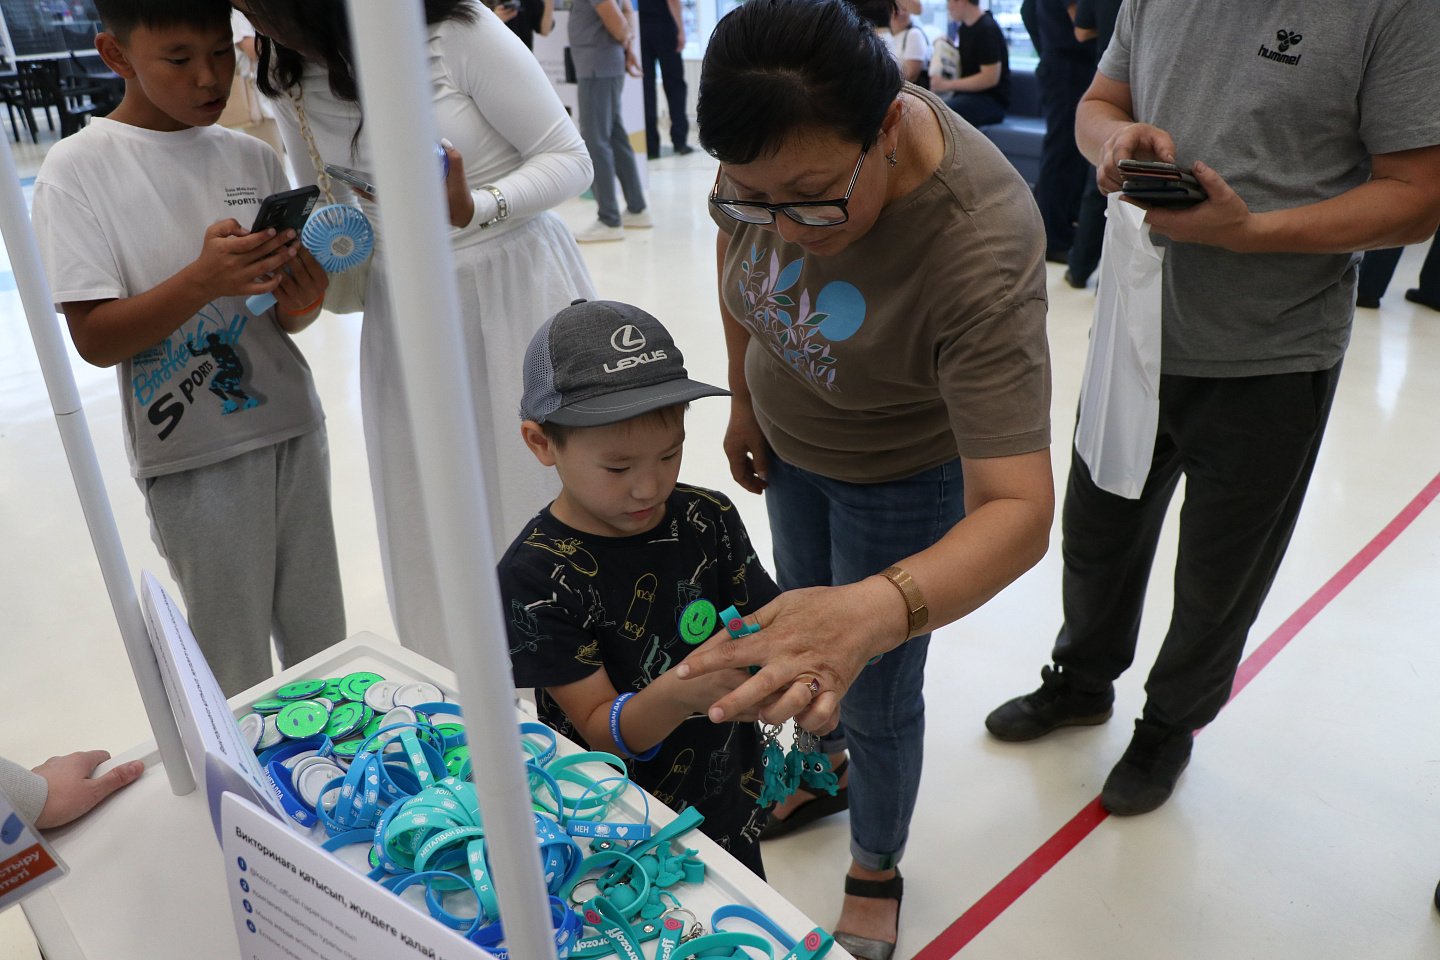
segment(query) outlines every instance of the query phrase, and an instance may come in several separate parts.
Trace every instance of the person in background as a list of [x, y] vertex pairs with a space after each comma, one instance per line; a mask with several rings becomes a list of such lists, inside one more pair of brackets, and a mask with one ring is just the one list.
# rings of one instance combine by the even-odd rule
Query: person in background
[[[1064, 276], [1066, 284], [1077, 289], [1084, 289], [1099, 263], [1103, 243], [1106, 201], [1098, 186], [1095, 168], [1087, 161], [1087, 171], [1074, 233]], [[1074, 31], [1077, 41], [1095, 41], [1097, 57], [1103, 54], [1110, 42], [1122, 0], [1077, 0], [1074, 12]]]
[[554, 0], [501, 0], [492, 7], [497, 17], [503, 22], [525, 43], [526, 47], [534, 50], [534, 35], [547, 36], [552, 32], [554, 25]]
[[1090, 168], [1075, 142], [1075, 113], [1080, 100], [1093, 78], [1096, 62], [1095, 41], [1078, 39], [1074, 25], [1075, 0], [1036, 0], [1036, 32], [1031, 38], [1039, 54], [1036, 76], [1046, 125], [1035, 196], [1046, 228], [1047, 241], [1046, 260], [1065, 264], [1074, 236], [1075, 224]]
[[[1356, 305], [1363, 308], [1377, 309], [1403, 253], [1403, 246], [1367, 251], [1362, 262], [1357, 289]], [[1440, 231], [1431, 243], [1421, 268], [1417, 287], [1408, 289], [1404, 295], [1406, 300], [1440, 312]]]
[[982, 10], [976, 0], [946, 0], [947, 14], [956, 33], [954, 41], [937, 39], [930, 67], [930, 89], [941, 97], [947, 105], [973, 126], [978, 127], [1003, 122], [1010, 97], [1010, 73], [1007, 44], [1003, 32], [990, 12]]
[[933, 52], [928, 37], [919, 24], [913, 21], [914, 14], [904, 4], [898, 4], [894, 9], [890, 23], [893, 51], [900, 65], [903, 78], [926, 89], [930, 88], [928, 68]]
[[[570, 47], [576, 74], [580, 130], [593, 164], [594, 174], [592, 189], [598, 206], [598, 219], [575, 235], [580, 243], [623, 241], [625, 229], [647, 229], [653, 227], [638, 167], [622, 114], [622, 96], [626, 75], [642, 76], [635, 49], [636, 35], [634, 12], [629, 0], [576, 0], [571, 9], [568, 25]], [[618, 178], [627, 208], [622, 213], [614, 187]]]
[[38, 829], [47, 829], [65, 825], [88, 813], [113, 793], [137, 780], [145, 769], [143, 761], [137, 760], [119, 765], [100, 777], [93, 777], [94, 770], [111, 757], [106, 750], [93, 750], [52, 757], [31, 771], [0, 756], [0, 791], [26, 822]]
[[1258, 6], [1250, 0], [1128, 2], [1077, 116], [1077, 139], [1108, 193], [1122, 189], [1124, 159], [1156, 160], [1191, 169], [1207, 199], [1185, 209], [1150, 207], [1145, 219], [1163, 248], [1158, 423], [1143, 490], [1135, 500], [1101, 489], [1081, 456], [1072, 457], [1062, 519], [1062, 622], [1039, 688], [996, 707], [984, 721], [993, 738], [1010, 742], [1034, 741], [1066, 726], [1103, 724], [1113, 713], [1115, 682], [1134, 662], [1149, 578], [1171, 501], [1184, 476], [1170, 624], [1145, 684], [1146, 700], [1128, 746], [1104, 782], [1099, 801], [1114, 816], [1144, 815], [1166, 803], [1190, 760], [1196, 731], [1214, 720], [1229, 698], [1249, 634], [1287, 551], [1319, 453], [1352, 327], [1358, 251], [1419, 242], [1440, 223], [1440, 21], [1411, 0], [1286, 0]]
[[680, 0], [638, 0], [641, 64], [646, 130], [647, 155], [649, 159], [658, 159], [660, 155], [660, 138], [655, 83], [657, 63], [660, 70], [670, 121], [670, 139], [676, 155], [685, 156], [695, 151], [688, 143], [687, 90], [684, 74], [684, 62], [681, 54], [687, 43]]
[[269, 100], [259, 94], [256, 83], [258, 54], [255, 28], [237, 9], [231, 15], [231, 28], [237, 52], [235, 77], [230, 100], [219, 122], [224, 126], [239, 129], [263, 140], [283, 158], [284, 148], [275, 119], [274, 109]]
[[[584, 144], [537, 59], [489, 9], [469, 0], [426, 0], [428, 75], [438, 129], [448, 160], [446, 192], [469, 392], [479, 400], [466, 411], [468, 426], [491, 456], [485, 460], [496, 555], [508, 545], [507, 531], [533, 515], [535, 497], [555, 488], [551, 473], [538, 465], [514, 434], [513, 409], [522, 384], [518, 362], [531, 338], [550, 315], [576, 297], [593, 295], [593, 285], [574, 239], [553, 208], [579, 194], [592, 177]], [[371, 260], [361, 333], [359, 378], [367, 455], [388, 598], [400, 642], [437, 662], [448, 663], [450, 647], [441, 622], [439, 590], [416, 454], [409, 391], [397, 354], [409, 326], [390, 306], [384, 258]], [[353, 61], [345, 0], [243, 0], [242, 5], [262, 34], [261, 91], [273, 97], [298, 180], [317, 181], [317, 160], [373, 172]], [[374, 220], [374, 199], [361, 198], [360, 204]], [[414, 176], [440, 176], [439, 164]]]

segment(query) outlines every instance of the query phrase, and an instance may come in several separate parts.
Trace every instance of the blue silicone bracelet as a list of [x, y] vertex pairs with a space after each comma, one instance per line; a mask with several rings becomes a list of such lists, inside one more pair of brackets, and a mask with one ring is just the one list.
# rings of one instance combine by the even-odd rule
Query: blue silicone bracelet
[[640, 761], [647, 761], [654, 758], [658, 753], [662, 744], [658, 743], [646, 752], [638, 754], [628, 748], [622, 739], [620, 724], [621, 711], [625, 703], [636, 694], [628, 692], [617, 696], [611, 708], [609, 721], [612, 737], [621, 755], [630, 758]]

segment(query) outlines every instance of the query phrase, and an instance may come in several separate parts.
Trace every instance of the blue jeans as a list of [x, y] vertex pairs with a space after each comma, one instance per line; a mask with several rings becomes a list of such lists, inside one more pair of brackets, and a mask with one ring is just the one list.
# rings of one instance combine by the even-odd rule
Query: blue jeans
[[647, 207], [635, 157], [621, 113], [622, 90], [626, 78], [622, 77], [579, 78], [577, 85], [577, 99], [580, 131], [592, 160], [594, 175], [592, 189], [598, 205], [598, 219], [608, 226], [615, 227], [622, 223], [615, 186], [618, 177], [629, 212], [638, 214]]
[[[964, 515], [963, 479], [959, 459], [899, 481], [861, 485], [830, 479], [783, 462], [771, 450], [766, 501], [774, 543], [777, 584], [783, 589], [847, 584], [862, 580], [939, 541]], [[849, 786], [852, 858], [865, 869], [882, 870], [894, 866], [903, 854], [918, 793], [923, 757], [924, 716], [923, 683], [929, 633], [911, 639], [862, 671], [842, 702], [840, 728], [826, 739], [825, 748], [830, 753], [849, 748], [851, 764]]]

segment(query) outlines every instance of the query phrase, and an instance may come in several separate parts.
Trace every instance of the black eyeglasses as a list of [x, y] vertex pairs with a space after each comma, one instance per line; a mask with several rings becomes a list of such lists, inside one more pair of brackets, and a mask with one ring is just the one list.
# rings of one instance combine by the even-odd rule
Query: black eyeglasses
[[718, 197], [721, 174], [717, 172], [716, 181], [709, 196], [709, 202], [734, 220], [749, 224], [766, 225], [775, 223], [777, 214], [782, 213], [796, 223], [806, 226], [834, 226], [848, 222], [848, 204], [868, 151], [867, 147], [861, 153], [843, 197], [836, 199], [794, 202], [775, 204]]

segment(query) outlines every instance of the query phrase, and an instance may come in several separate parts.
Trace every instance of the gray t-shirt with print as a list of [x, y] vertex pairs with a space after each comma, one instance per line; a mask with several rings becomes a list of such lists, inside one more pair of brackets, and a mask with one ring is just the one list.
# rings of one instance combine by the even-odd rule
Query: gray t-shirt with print
[[[1371, 156], [1440, 144], [1440, 20], [1431, 0], [1214, 0], [1126, 0], [1099, 69], [1108, 78], [1130, 84], [1135, 118], [1171, 133], [1181, 167], [1201, 160], [1222, 175], [1256, 213], [1318, 203], [1368, 181]], [[1328, 369], [1340, 360], [1349, 341], [1358, 254], [1239, 254], [1209, 246], [1170, 242], [1164, 267], [1162, 372], [1178, 375], [1232, 377]]]
[[568, 23], [568, 38], [577, 79], [625, 76], [624, 49], [608, 32], [596, 9], [598, 2], [614, 2], [612, 0], [577, 0], [571, 7]]
[[[33, 212], [39, 246], [56, 304], [134, 297], [156, 288], [196, 260], [209, 225], [232, 218], [248, 229], [266, 195], [290, 189], [281, 160], [267, 144], [247, 134], [213, 125], [163, 133], [99, 117], [82, 130], [52, 146], [36, 179]], [[217, 295], [170, 333], [116, 366], [132, 476], [146, 478], [201, 468], [320, 429], [324, 420], [307, 363], [289, 336], [280, 327], [273, 308], [252, 314], [243, 295]]]

